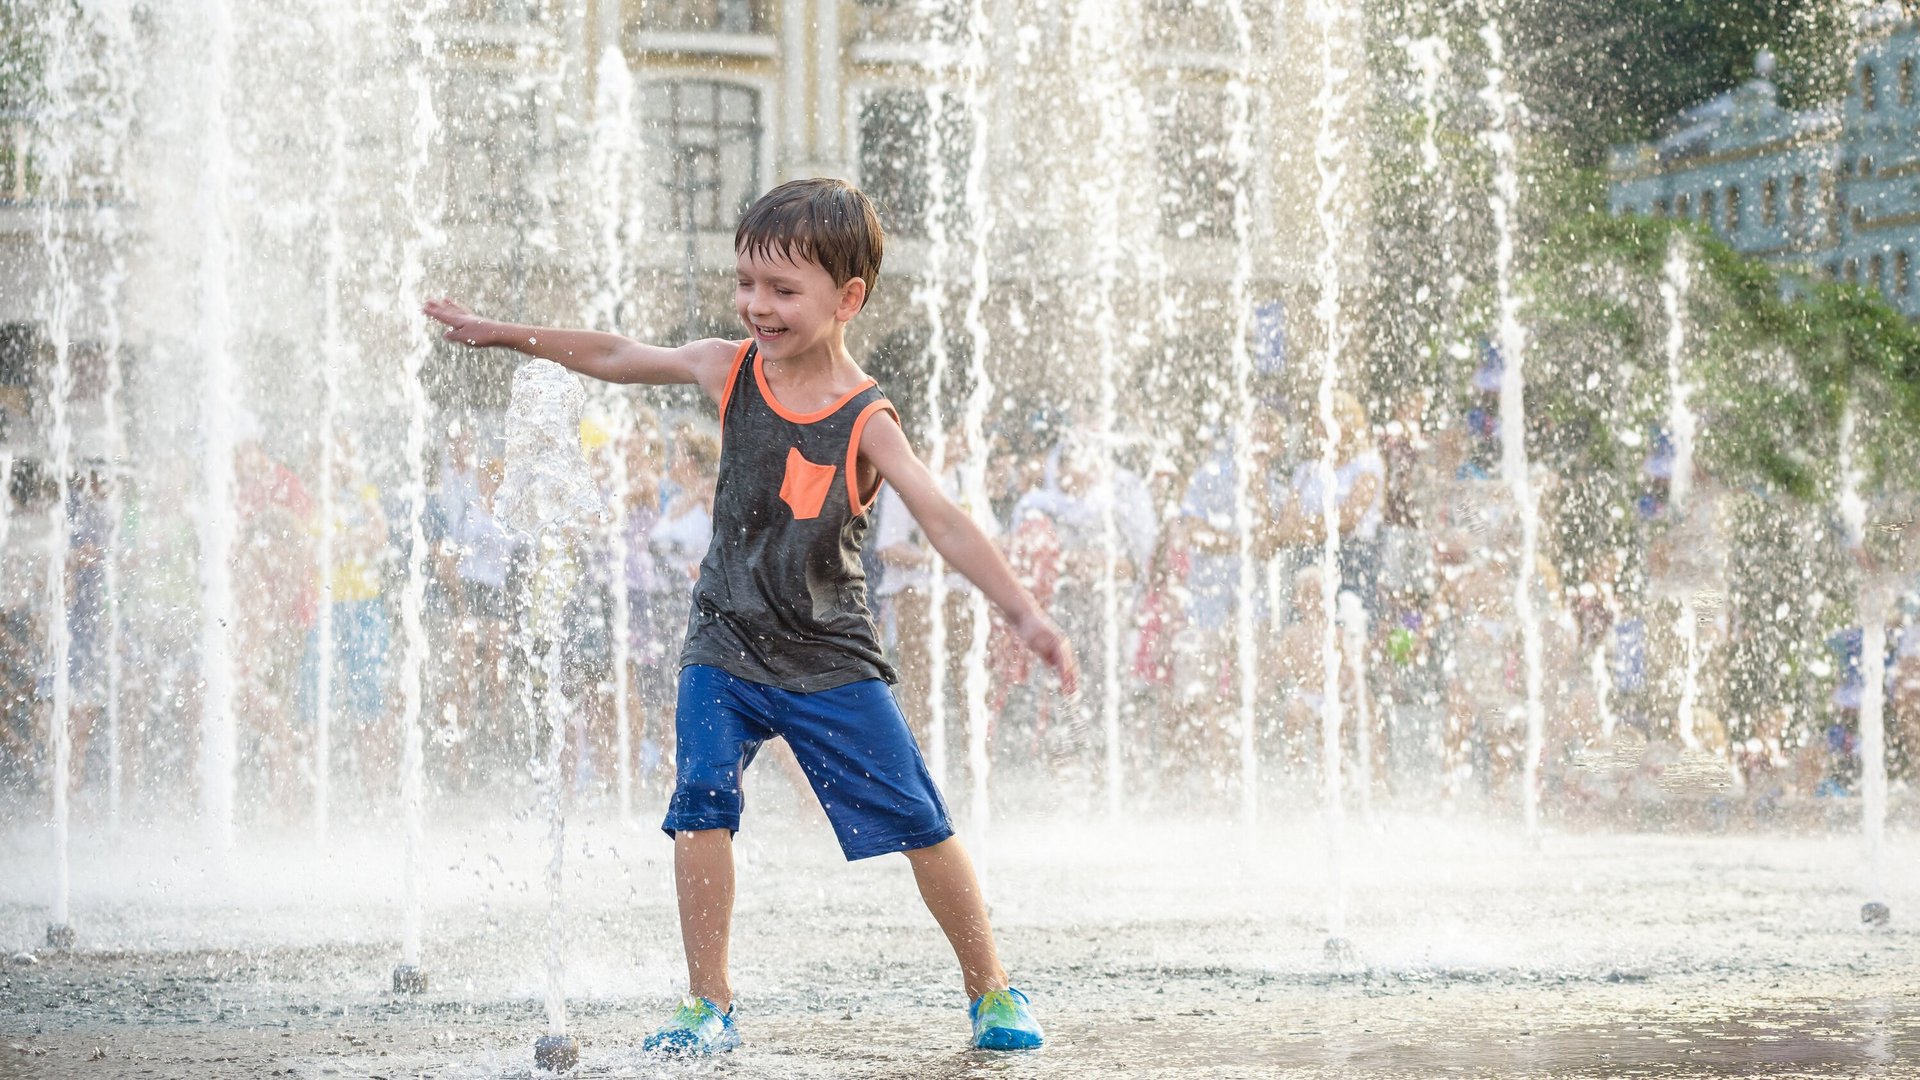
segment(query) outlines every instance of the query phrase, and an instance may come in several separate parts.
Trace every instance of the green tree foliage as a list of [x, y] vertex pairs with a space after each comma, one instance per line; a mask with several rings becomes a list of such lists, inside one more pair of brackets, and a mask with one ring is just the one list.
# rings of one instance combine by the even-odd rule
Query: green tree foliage
[[1753, 78], [1756, 52], [1771, 49], [1780, 61], [1774, 78], [1788, 107], [1804, 107], [1839, 95], [1855, 6], [1840, 0], [1513, 0], [1510, 21], [1516, 72], [1537, 124], [1551, 132], [1578, 164], [1597, 162], [1609, 144], [1646, 138], [1681, 111]]

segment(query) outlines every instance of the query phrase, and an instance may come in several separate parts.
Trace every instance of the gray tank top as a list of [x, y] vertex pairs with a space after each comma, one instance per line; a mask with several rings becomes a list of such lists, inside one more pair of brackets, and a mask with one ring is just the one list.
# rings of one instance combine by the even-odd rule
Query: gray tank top
[[863, 497], [857, 489], [857, 448], [864, 426], [881, 410], [898, 416], [872, 379], [819, 413], [798, 414], [777, 403], [766, 382], [756, 348], [750, 341], [740, 346], [720, 406], [722, 446], [713, 511], [713, 536], [694, 591], [682, 664], [712, 665], [747, 680], [796, 692], [818, 692], [873, 677], [893, 682], [897, 676], [883, 655], [868, 604], [860, 552], [877, 488]]

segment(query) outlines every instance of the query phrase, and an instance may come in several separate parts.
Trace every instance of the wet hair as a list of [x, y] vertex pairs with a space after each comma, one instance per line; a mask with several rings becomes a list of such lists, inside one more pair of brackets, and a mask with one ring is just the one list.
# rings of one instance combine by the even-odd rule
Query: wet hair
[[871, 298], [883, 258], [884, 233], [872, 203], [862, 191], [847, 182], [828, 177], [785, 182], [757, 200], [741, 218], [735, 237], [736, 252], [764, 258], [780, 257], [792, 262], [811, 261], [822, 267], [839, 287], [857, 276], [865, 282], [867, 298]]

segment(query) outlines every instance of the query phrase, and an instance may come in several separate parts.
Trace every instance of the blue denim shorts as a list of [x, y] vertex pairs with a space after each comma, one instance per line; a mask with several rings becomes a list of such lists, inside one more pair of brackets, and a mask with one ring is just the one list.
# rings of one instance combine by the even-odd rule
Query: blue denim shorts
[[887, 683], [874, 678], [815, 693], [792, 692], [743, 679], [714, 666], [688, 665], [681, 670], [676, 713], [676, 785], [662, 829], [668, 834], [722, 828], [738, 832], [744, 802], [740, 778], [766, 739], [784, 738], [804, 771], [849, 861], [932, 846], [954, 834], [947, 810]]

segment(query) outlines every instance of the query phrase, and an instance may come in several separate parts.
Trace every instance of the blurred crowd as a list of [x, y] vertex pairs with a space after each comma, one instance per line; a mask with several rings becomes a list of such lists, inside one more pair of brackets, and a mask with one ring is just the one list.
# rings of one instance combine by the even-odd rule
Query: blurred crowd
[[[971, 686], [980, 692], [998, 766], [1097, 777], [1112, 717], [1133, 788], [1236, 777], [1249, 740], [1271, 784], [1316, 782], [1329, 688], [1338, 695], [1347, 768], [1369, 788], [1447, 799], [1511, 795], [1527, 739], [1526, 641], [1515, 598], [1522, 523], [1498, 471], [1497, 434], [1486, 411], [1428, 430], [1418, 400], [1383, 422], [1344, 392], [1333, 399], [1340, 437], [1323, 463], [1319, 419], [1261, 406], [1246, 437], [1223, 427], [1189, 447], [1054, 419], [970, 442], [958, 425], [940, 439], [941, 482], [1000, 542], [1016, 572], [1077, 645], [1085, 688], [1075, 716], [995, 614], [972, 679], [975, 591], [941, 564], [891, 488], [882, 492], [865, 549], [875, 623], [902, 676], [896, 693], [922, 744], [964, 745]], [[1622, 559], [1590, 560], [1568, 581], [1545, 553], [1527, 570], [1540, 624], [1545, 786], [1561, 806], [1610, 802], [1691, 761], [1712, 787], [1768, 798], [1846, 796], [1856, 788], [1861, 629], [1835, 634], [1828, 700], [1812, 725], [1780, 713], [1731, 719], [1725, 691], [1730, 639], [1743, 632], [1701, 551], [1726, 541], [1711, 477], [1694, 482], [1687, 526], [1652, 530], [1644, 588], [1626, 588]], [[315, 729], [325, 709], [339, 781], [370, 797], [393, 789], [413, 522], [400, 493], [377, 485], [350, 439], [333, 445], [330, 477], [274, 458], [259, 438], [246, 439], [237, 456], [233, 656], [242, 763], [267, 812], [296, 814], [313, 782]], [[693, 585], [710, 539], [720, 436], [710, 418], [641, 411], [629, 426], [588, 420], [580, 436], [609, 508], [579, 552], [587, 572], [567, 611], [562, 688], [572, 704], [567, 771], [578, 791], [607, 791], [617, 773], [624, 715], [630, 770], [642, 792], [661, 793], [670, 780], [677, 656]], [[494, 513], [505, 466], [498, 441], [469, 425], [445, 439], [420, 521], [419, 642], [426, 648], [421, 712], [435, 784], [453, 791], [525, 771], [539, 741], [524, 698], [536, 643], [520, 632], [530, 553]], [[190, 585], [144, 604], [176, 632], [164, 645], [142, 638], [133, 602], [109, 611], [108, 553], [115, 542], [104, 473], [84, 472], [71, 487], [66, 592], [74, 779], [84, 799], [104, 783], [108, 686], [118, 684], [121, 756], [133, 784], [188, 791], [200, 694]], [[0, 780], [14, 793], [42, 790], [48, 774], [53, 621], [30, 604], [13, 604], [1, 620]], [[1904, 621], [1887, 629], [1888, 726], [1895, 777], [1910, 778], [1920, 742], [1920, 630]], [[1637, 506], [1648, 521], [1670, 517], [1671, 452], [1655, 447]], [[142, 544], [125, 544], [117, 570], [124, 581], [142, 573]], [[1339, 553], [1326, 567], [1329, 528]]]

